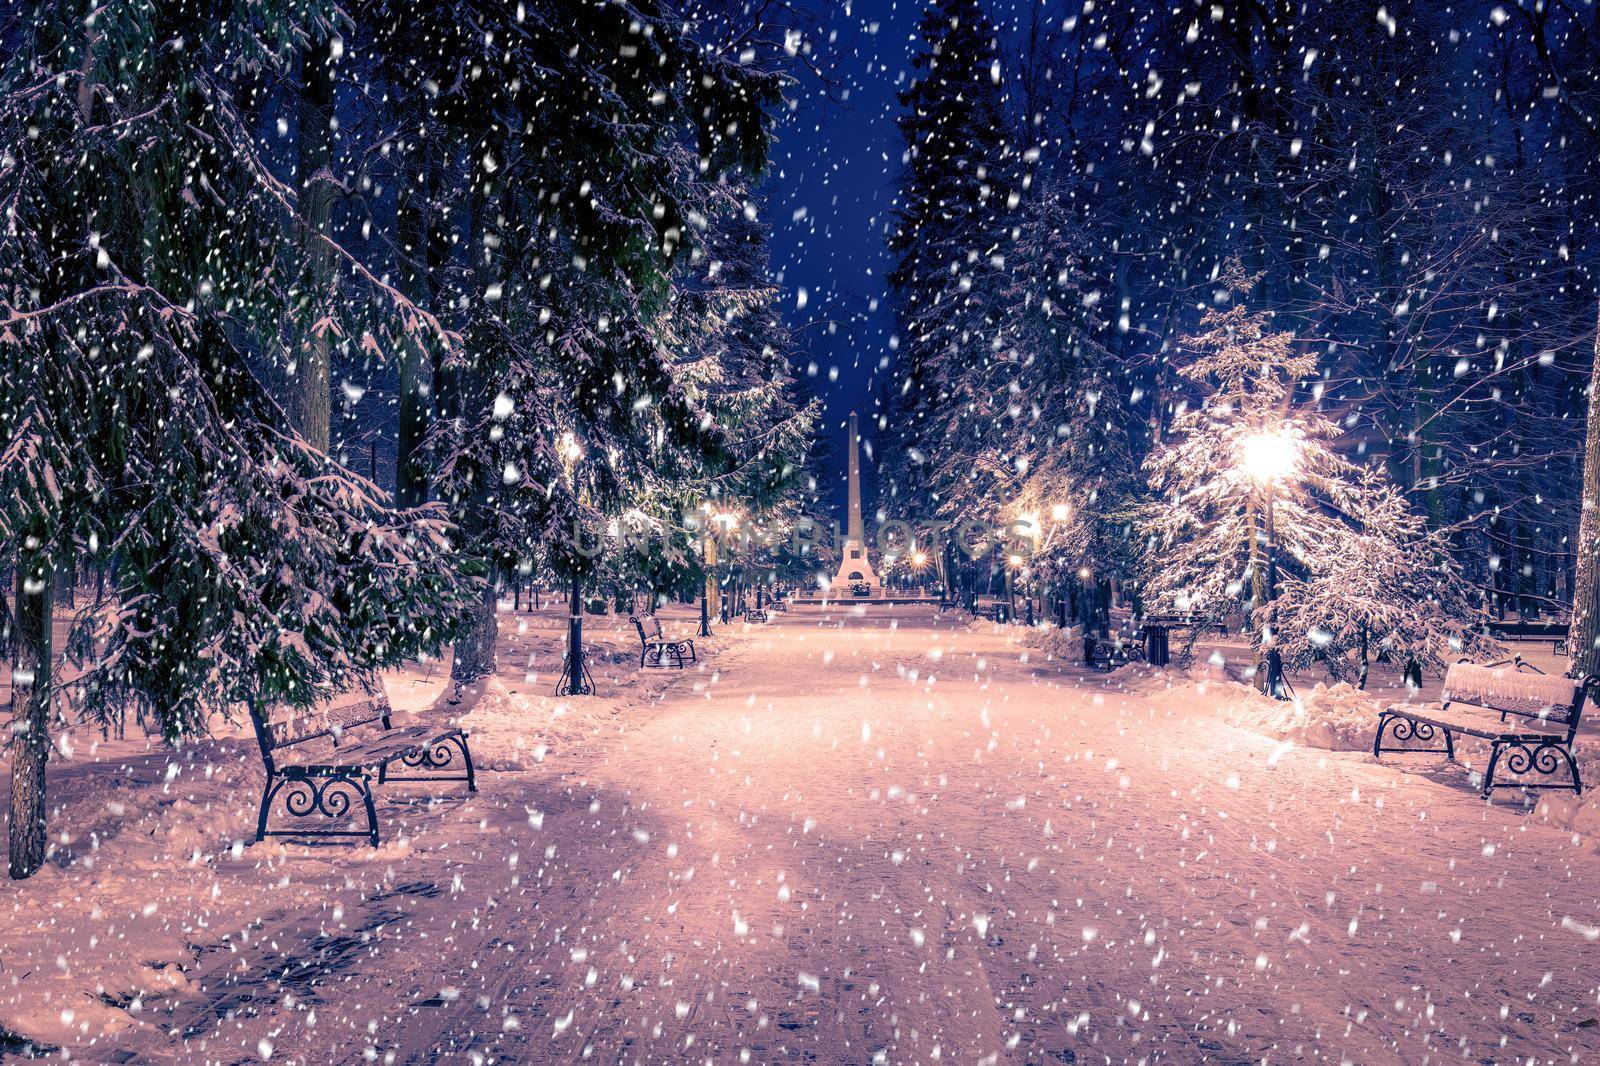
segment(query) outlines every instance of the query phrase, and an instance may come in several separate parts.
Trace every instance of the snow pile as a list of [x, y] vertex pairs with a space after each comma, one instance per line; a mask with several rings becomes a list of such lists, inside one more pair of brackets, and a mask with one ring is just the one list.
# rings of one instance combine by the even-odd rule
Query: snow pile
[[568, 742], [591, 733], [622, 710], [622, 700], [601, 696], [590, 696], [574, 699], [519, 694], [511, 690], [496, 676], [458, 687], [447, 686], [424, 720], [449, 723], [466, 730], [476, 769], [513, 771], [533, 769], [557, 749], [564, 749]]
[[970, 628], [975, 624], [985, 620], [964, 608], [952, 607], [940, 611], [938, 617], [938, 625], [943, 626], [965, 627]]
[[1047, 660], [1058, 660], [1068, 662], [1080, 661], [1083, 654], [1083, 631], [1081, 626], [1074, 625], [1063, 629], [1054, 626], [1030, 628], [1021, 639], [1022, 645], [1043, 651]]
[[1166, 696], [1177, 700], [1185, 709], [1209, 711], [1230, 724], [1282, 740], [1331, 751], [1370, 750], [1380, 706], [1376, 699], [1347, 683], [1315, 684], [1309, 693], [1289, 701], [1276, 700], [1227, 677], [1221, 665], [1201, 662], [1184, 669], [1161, 669], [1142, 664], [1131, 665], [1114, 672], [1119, 680], [1166, 684]]
[[1549, 792], [1539, 796], [1537, 813], [1549, 824], [1595, 839], [1600, 839], [1600, 792], [1593, 789], [1593, 783], [1600, 779], [1600, 739], [1578, 739], [1573, 746], [1573, 753], [1579, 765], [1580, 776], [1587, 786], [1582, 796], [1566, 792]]
[[1292, 701], [1275, 700], [1243, 686], [1237, 686], [1250, 697], [1230, 706], [1227, 717], [1235, 724], [1310, 747], [1336, 751], [1370, 750], [1380, 706], [1376, 700], [1349, 683], [1341, 682], [1329, 685], [1318, 681], [1309, 693]]

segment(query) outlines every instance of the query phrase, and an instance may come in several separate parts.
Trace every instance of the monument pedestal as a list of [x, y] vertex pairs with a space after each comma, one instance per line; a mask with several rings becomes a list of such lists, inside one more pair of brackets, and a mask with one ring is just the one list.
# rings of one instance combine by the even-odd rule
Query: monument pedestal
[[872, 567], [863, 544], [859, 541], [852, 539], [847, 541], [841, 556], [838, 570], [830, 583], [829, 590], [834, 596], [841, 597], [862, 595], [859, 591], [862, 587], [866, 588], [865, 596], [877, 596], [882, 594], [882, 586]]

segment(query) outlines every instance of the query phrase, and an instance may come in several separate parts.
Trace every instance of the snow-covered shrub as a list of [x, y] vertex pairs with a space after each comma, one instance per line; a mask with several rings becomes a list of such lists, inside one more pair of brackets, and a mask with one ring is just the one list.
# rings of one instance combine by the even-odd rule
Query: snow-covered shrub
[[1278, 637], [1286, 664], [1297, 670], [1323, 663], [1336, 681], [1355, 678], [1368, 659], [1383, 650], [1394, 661], [1415, 660], [1425, 671], [1440, 672], [1462, 657], [1482, 660], [1499, 656], [1499, 646], [1475, 628], [1472, 592], [1440, 539], [1391, 487], [1373, 484], [1351, 502], [1362, 508], [1355, 525], [1334, 526], [1313, 570], [1283, 580], [1276, 600]]

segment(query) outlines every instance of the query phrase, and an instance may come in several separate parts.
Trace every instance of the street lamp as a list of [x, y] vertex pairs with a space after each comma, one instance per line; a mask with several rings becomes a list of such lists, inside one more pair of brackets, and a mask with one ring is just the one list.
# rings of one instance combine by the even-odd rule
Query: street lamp
[[[701, 598], [699, 636], [708, 638], [711, 634], [709, 601], [715, 590], [715, 570], [721, 531], [726, 528], [737, 527], [739, 519], [737, 513], [729, 511], [711, 512], [711, 504], [701, 504], [701, 510], [705, 515], [702, 526], [702, 545], [705, 574]], [[717, 529], [717, 539], [713, 539], [712, 530], [713, 523]]]
[[[568, 620], [568, 644], [562, 679], [558, 684], [556, 692], [557, 696], [585, 696], [594, 694], [595, 689], [587, 670], [583, 648], [582, 623], [582, 607], [583, 585], [581, 569], [575, 562], [571, 574]], [[574, 501], [578, 500], [580, 491], [576, 479], [576, 467], [585, 455], [582, 446], [572, 431], [566, 431], [559, 440], [558, 449]]]
[[[713, 520], [716, 524], [716, 547], [718, 555], [725, 554], [723, 539], [729, 529], [737, 528], [739, 521], [739, 517], [736, 512], [724, 511], [714, 515]], [[725, 592], [720, 591], [718, 596], [721, 620], [723, 624], [727, 624], [730, 619], [729, 601]]]
[[1261, 641], [1266, 653], [1266, 675], [1257, 682], [1261, 691], [1281, 700], [1289, 698], [1280, 653], [1277, 646], [1275, 487], [1278, 481], [1291, 475], [1298, 464], [1300, 445], [1298, 438], [1284, 431], [1264, 431], [1241, 439], [1239, 446], [1239, 463], [1244, 472], [1261, 486], [1264, 492], [1266, 573], [1265, 578], [1265, 596], [1269, 610], [1268, 619], [1261, 635]]

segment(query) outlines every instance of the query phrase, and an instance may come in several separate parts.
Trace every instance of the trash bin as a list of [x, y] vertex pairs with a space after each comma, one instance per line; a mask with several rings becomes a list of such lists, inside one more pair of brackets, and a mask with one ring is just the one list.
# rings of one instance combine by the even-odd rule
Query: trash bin
[[1153, 625], [1147, 624], [1144, 629], [1145, 658], [1148, 664], [1158, 667], [1166, 667], [1170, 662], [1169, 627], [1162, 625]]

